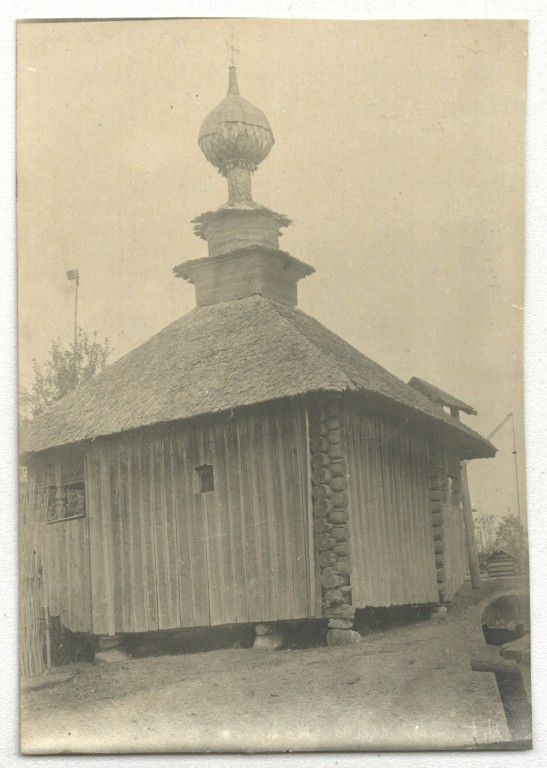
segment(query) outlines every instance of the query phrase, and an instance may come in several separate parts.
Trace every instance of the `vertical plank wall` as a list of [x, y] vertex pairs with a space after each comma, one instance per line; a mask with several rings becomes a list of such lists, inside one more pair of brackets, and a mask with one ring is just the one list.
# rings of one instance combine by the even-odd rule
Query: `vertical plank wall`
[[446, 578], [444, 596], [444, 601], [451, 601], [464, 582], [469, 571], [466, 540], [463, 519], [463, 511], [461, 507], [455, 507], [443, 504], [443, 519], [445, 571]]
[[[91, 584], [88, 529], [88, 519], [84, 517], [64, 522], [44, 523], [38, 544], [44, 567], [44, 589], [50, 614], [54, 616], [60, 616], [62, 623], [70, 630], [76, 632], [85, 632], [91, 630]], [[39, 462], [36, 467], [28, 467], [29, 476], [34, 474], [34, 482], [38, 485], [52, 483], [52, 473], [48, 473]], [[69, 474], [65, 473], [63, 480], [74, 480], [73, 468], [68, 465]], [[83, 478], [83, 465], [80, 472]]]
[[[179, 426], [161, 433], [144, 432], [93, 441], [88, 454], [86, 478], [90, 500], [89, 525], [91, 553], [93, 633], [134, 632], [180, 627], [301, 618], [313, 615], [310, 594], [310, 571], [307, 522], [308, 508], [307, 438], [304, 411], [291, 403], [275, 411], [250, 411], [226, 418]], [[213, 465], [215, 491], [200, 493], [196, 468], [204, 464]]]
[[401, 605], [413, 603], [437, 602], [438, 598], [429, 495], [427, 443], [423, 438], [375, 416], [365, 414], [356, 407], [348, 405], [342, 410], [342, 421], [345, 438], [349, 478], [348, 487], [352, 553], [352, 602], [355, 607]]

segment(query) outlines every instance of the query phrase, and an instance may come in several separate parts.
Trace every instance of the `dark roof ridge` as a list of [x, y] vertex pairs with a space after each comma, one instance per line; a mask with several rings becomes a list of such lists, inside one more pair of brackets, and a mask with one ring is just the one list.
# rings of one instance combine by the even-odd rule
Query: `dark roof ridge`
[[[390, 377], [397, 378], [386, 369], [378, 363], [374, 361], [358, 349], [345, 340], [329, 328], [312, 316], [304, 312], [299, 307], [290, 308], [280, 304], [280, 310], [288, 309], [290, 312], [297, 313], [303, 316], [307, 321], [311, 321], [320, 325], [324, 331], [326, 331], [331, 335], [336, 338], [337, 342], [342, 342], [349, 348], [360, 355], [365, 359], [379, 368]], [[342, 368], [344, 373], [347, 377], [350, 384], [348, 388], [359, 389], [359, 383], [353, 379], [351, 374], [346, 368], [343, 362], [337, 361], [337, 365]], [[297, 329], [299, 333], [305, 337], [310, 343], [322, 353], [324, 357], [327, 357], [324, 352], [320, 347], [318, 343], [310, 339], [299, 329]], [[283, 314], [282, 310], [279, 314]]]
[[[287, 326], [292, 330], [297, 332], [300, 338], [304, 341], [306, 345], [313, 348], [326, 362], [330, 362], [328, 356], [318, 343], [309, 338], [302, 330], [294, 326], [286, 316], [285, 311], [288, 313], [299, 313], [308, 319], [315, 320], [315, 322], [319, 322], [296, 307], [290, 307], [269, 297], [265, 297], [260, 294], [256, 294], [256, 298], [262, 301], [268, 302]], [[358, 385], [352, 381], [351, 377], [344, 368], [343, 373], [347, 380], [347, 389], [358, 389]], [[322, 327], [330, 333], [334, 333], [324, 326]], [[342, 337], [336, 337], [339, 339]], [[338, 367], [343, 368], [343, 366]]]
[[[279, 308], [278, 314], [282, 316], [286, 311], [302, 315], [308, 322], [311, 321], [320, 325], [323, 331], [326, 331], [335, 338], [338, 343], [342, 342], [349, 349], [356, 353], [380, 370], [391, 379], [395, 379], [399, 383], [406, 387], [407, 386], [403, 380], [393, 374], [386, 368], [349, 343], [329, 328], [312, 316], [307, 314], [297, 307], [293, 308], [288, 307], [270, 299], [266, 299], [273, 304], [276, 304]], [[342, 369], [349, 382], [348, 389], [356, 390], [360, 388], [359, 384], [347, 369], [344, 363], [337, 360], [338, 367]], [[301, 330], [297, 328], [298, 333], [303, 336], [313, 346], [320, 351], [324, 358], [329, 359], [317, 342], [310, 339]], [[422, 397], [427, 400], [421, 393], [417, 393]]]

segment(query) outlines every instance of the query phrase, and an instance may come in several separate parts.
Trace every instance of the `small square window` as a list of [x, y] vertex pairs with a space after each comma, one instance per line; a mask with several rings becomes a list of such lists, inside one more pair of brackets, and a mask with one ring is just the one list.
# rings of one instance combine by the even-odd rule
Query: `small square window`
[[195, 468], [195, 472], [197, 473], [198, 483], [198, 493], [204, 493], [214, 491], [214, 479], [213, 466], [211, 465], [205, 464]]
[[47, 491], [48, 511], [48, 522], [55, 522], [71, 518], [83, 517], [86, 513], [85, 486], [83, 482], [75, 482], [63, 486], [62, 491], [62, 504], [58, 504], [57, 494], [57, 490], [55, 486], [49, 486]]

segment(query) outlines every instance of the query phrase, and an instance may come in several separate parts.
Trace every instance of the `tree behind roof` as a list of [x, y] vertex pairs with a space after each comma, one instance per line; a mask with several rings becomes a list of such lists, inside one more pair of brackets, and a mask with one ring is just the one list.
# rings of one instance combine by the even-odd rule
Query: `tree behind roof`
[[34, 380], [30, 389], [22, 392], [22, 403], [25, 413], [34, 418], [48, 407], [102, 371], [106, 367], [111, 351], [108, 339], [102, 343], [98, 341], [96, 330], [90, 338], [89, 334], [78, 327], [77, 341], [64, 348], [59, 339], [52, 341], [48, 357], [42, 368], [34, 358], [33, 363]]

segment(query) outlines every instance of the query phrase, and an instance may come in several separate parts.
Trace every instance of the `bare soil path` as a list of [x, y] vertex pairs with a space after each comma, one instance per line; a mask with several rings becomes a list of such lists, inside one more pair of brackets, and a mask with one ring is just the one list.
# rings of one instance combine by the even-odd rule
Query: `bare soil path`
[[53, 688], [27, 692], [22, 697], [22, 747], [26, 753], [69, 752], [140, 752], [353, 750], [463, 748], [510, 739], [493, 674], [471, 672], [469, 661], [469, 648], [482, 641], [480, 596], [466, 588], [457, 602], [450, 607], [447, 619], [416, 622], [367, 635], [360, 646], [322, 647], [269, 653], [243, 649], [129, 660], [116, 664], [77, 663], [63, 668], [74, 673], [74, 679]]

